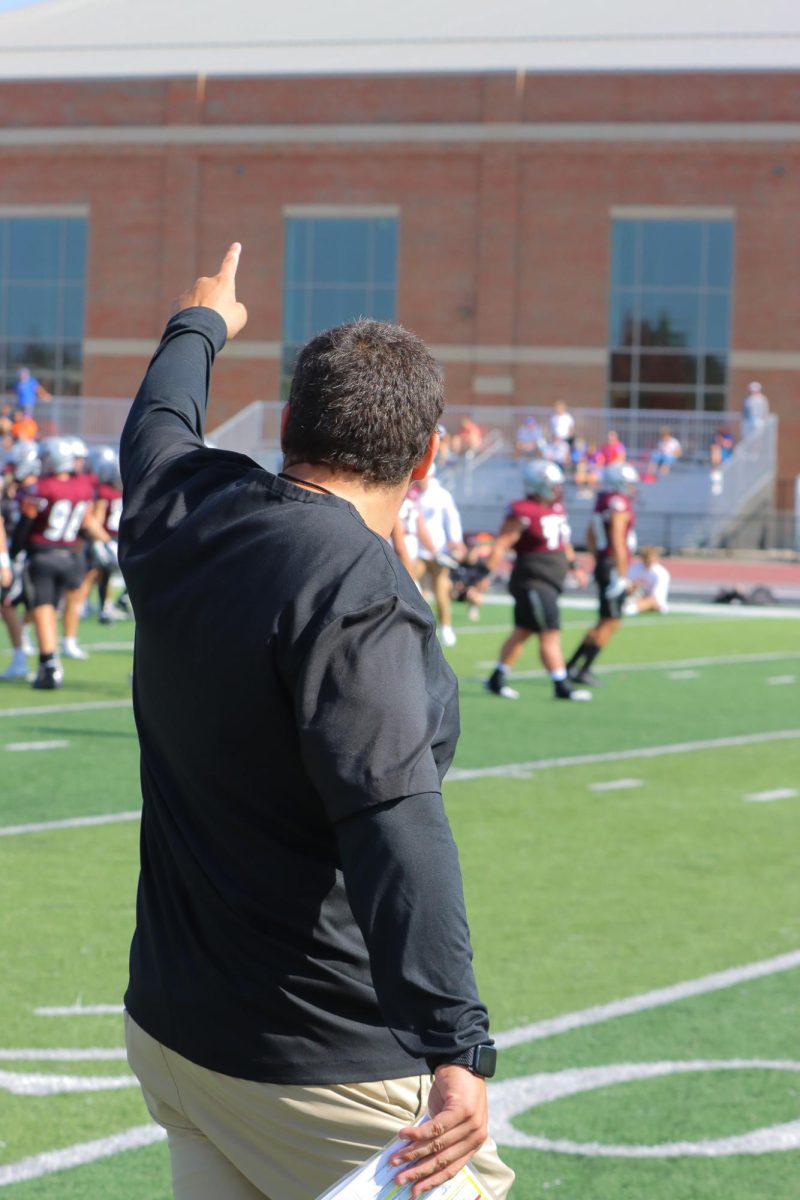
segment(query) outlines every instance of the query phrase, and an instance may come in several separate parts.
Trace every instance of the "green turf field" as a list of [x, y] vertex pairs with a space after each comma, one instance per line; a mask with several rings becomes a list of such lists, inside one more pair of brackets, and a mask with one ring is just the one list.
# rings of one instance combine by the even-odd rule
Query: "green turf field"
[[[531, 648], [514, 681], [522, 696], [515, 704], [486, 695], [481, 685], [503, 638], [509, 610], [487, 605], [478, 625], [462, 625], [450, 658], [461, 679], [463, 735], [445, 797], [461, 855], [479, 979], [503, 1053], [492, 1095], [494, 1130], [518, 1176], [514, 1200], [548, 1196], [587, 1200], [798, 1200], [800, 1182], [800, 621], [716, 610], [630, 620], [601, 661], [605, 685], [590, 704], [555, 704]], [[83, 640], [93, 651], [90, 661], [65, 663], [66, 685], [57, 693], [34, 692], [24, 683], [0, 683], [0, 933], [4, 984], [0, 990], [0, 1186], [11, 1200], [169, 1200], [167, 1153], [131, 1080], [122, 1053], [120, 1006], [132, 920], [137, 860], [137, 746], [128, 698], [132, 627], [86, 625]], [[571, 649], [590, 619], [584, 610], [565, 609], [564, 648]], [[92, 824], [52, 824], [92, 816], [119, 818]]]

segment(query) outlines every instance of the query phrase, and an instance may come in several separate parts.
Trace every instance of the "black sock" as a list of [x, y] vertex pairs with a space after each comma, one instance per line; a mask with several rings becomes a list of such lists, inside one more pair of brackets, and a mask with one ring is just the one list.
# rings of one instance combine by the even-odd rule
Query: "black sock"
[[601, 651], [601, 647], [591, 643], [587, 645], [584, 655], [584, 661], [581, 670], [585, 671], [589, 669]]
[[40, 665], [53, 665], [55, 660], [55, 656], [53, 652], [45, 654], [40, 653], [39, 659]]
[[579, 661], [584, 655], [591, 644], [585, 638], [579, 645], [576, 650], [566, 664], [567, 671], [571, 671], [575, 667]]

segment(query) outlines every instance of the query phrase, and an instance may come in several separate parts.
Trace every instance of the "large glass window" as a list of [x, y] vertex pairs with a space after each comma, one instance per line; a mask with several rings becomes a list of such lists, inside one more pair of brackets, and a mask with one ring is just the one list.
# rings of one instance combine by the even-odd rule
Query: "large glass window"
[[0, 390], [11, 390], [18, 367], [27, 366], [47, 390], [56, 395], [73, 395], [81, 392], [87, 220], [76, 216], [3, 216], [0, 211]]
[[397, 219], [389, 216], [343, 216], [286, 217], [283, 325], [282, 387], [285, 394], [300, 349], [312, 335], [361, 316], [394, 321], [396, 312], [397, 253]]
[[733, 222], [727, 219], [626, 219], [613, 220], [609, 343], [610, 351], [609, 403], [614, 407], [722, 410], [725, 406], [729, 354], [733, 241]]

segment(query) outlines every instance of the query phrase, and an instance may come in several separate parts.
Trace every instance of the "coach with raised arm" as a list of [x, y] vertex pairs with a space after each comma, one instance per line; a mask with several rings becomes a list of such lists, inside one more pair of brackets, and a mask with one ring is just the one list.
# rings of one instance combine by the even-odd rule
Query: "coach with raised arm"
[[[205, 413], [214, 358], [247, 321], [234, 289], [241, 246], [233, 244], [216, 276], [200, 279], [178, 302], [129, 415], [120, 445], [124, 496], [119, 559], [136, 618], [134, 705], [141, 750], [141, 868], [126, 1006], [128, 1053], [153, 1117], [168, 1130], [175, 1198], [179, 1200], [310, 1200], [400, 1132], [407, 1145], [396, 1161], [398, 1183], [413, 1181], [413, 1197], [452, 1177], [471, 1156], [499, 1200], [505, 1200], [514, 1177], [487, 1136], [486, 1078], [495, 1068], [486, 1010], [477, 996], [457, 855], [441, 800], [441, 780], [453, 756], [459, 728], [456, 682], [437, 645], [433, 616], [387, 541], [410, 482], [425, 476], [436, 453], [442, 401], [441, 374], [422, 341], [398, 326], [365, 319], [321, 333], [300, 353], [282, 426], [285, 470], [275, 477], [241, 454], [204, 447]], [[427, 1109], [431, 1121], [410, 1127]]]

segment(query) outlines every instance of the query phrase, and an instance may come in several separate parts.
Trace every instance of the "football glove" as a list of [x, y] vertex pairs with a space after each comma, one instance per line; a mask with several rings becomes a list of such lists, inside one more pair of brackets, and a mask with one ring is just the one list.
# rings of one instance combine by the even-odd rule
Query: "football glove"
[[612, 570], [609, 581], [604, 590], [604, 595], [607, 600], [614, 600], [626, 594], [628, 587], [628, 583], [625, 577], [620, 575], [618, 571]]
[[0, 603], [9, 607], [15, 605], [22, 599], [23, 591], [23, 572], [25, 561], [25, 553], [12, 560], [12, 578], [10, 586], [0, 589]]
[[118, 566], [118, 550], [116, 541], [112, 540], [105, 542], [96, 539], [92, 544], [92, 550], [94, 562], [96, 566], [103, 570], [116, 570]]

